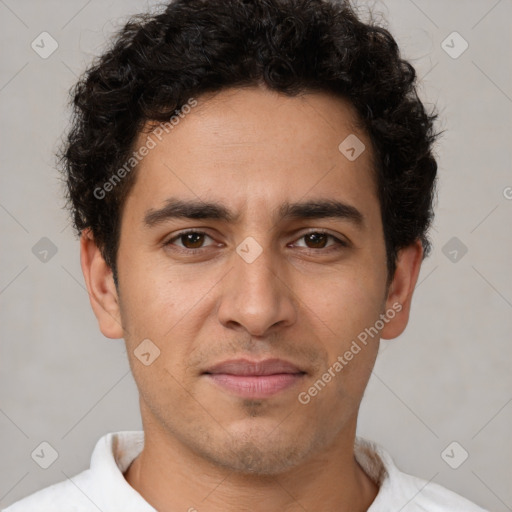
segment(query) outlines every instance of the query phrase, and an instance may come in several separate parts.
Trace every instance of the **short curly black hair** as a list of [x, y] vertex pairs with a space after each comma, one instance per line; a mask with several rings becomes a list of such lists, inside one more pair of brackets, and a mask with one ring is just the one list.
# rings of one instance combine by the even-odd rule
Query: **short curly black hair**
[[190, 98], [232, 87], [245, 87], [262, 84], [270, 89], [292, 96], [305, 92], [329, 92], [350, 101], [357, 111], [360, 123], [371, 140], [387, 255], [388, 285], [395, 274], [398, 251], [418, 240], [422, 243], [425, 257], [430, 253], [431, 245], [427, 232], [432, 220], [437, 167], [432, 148], [438, 133], [434, 131], [435, 111], [427, 112], [417, 94], [417, 77], [413, 66], [401, 57], [397, 43], [387, 29], [372, 21], [362, 22], [348, 0], [176, 0], [167, 4], [161, 12], [133, 16], [115, 36], [108, 50], [87, 69], [71, 91], [73, 111], [72, 125], [59, 154], [67, 190], [67, 207], [71, 210], [75, 233], [89, 227], [118, 287], [116, 260], [124, 201], [134, 182], [135, 171], [130, 173], [102, 199], [95, 193], [129, 158], [136, 138], [148, 121], [167, 122]]

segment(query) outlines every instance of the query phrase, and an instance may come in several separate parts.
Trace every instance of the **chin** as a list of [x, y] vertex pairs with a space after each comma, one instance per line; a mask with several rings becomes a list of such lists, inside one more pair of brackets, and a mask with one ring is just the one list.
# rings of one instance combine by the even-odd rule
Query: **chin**
[[239, 474], [245, 475], [272, 476], [282, 474], [304, 462], [312, 452], [319, 448], [319, 444], [305, 438], [303, 433], [283, 435], [279, 438], [275, 438], [275, 429], [280, 427], [274, 426], [274, 435], [272, 439], [272, 429], [266, 429], [254, 427], [249, 431], [238, 431], [217, 444], [217, 449], [212, 450], [213, 444], [203, 448], [201, 455], [217, 465]]

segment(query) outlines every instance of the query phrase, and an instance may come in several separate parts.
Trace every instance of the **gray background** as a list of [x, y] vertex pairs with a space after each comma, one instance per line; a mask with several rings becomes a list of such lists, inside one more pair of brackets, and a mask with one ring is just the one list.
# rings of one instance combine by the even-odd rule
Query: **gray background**
[[[434, 252], [423, 264], [413, 302], [412, 317], [405, 333], [395, 340], [382, 341], [380, 354], [360, 411], [359, 434], [383, 444], [402, 470], [449, 488], [494, 511], [512, 510], [512, 373], [510, 369], [512, 350], [512, 240], [510, 236], [512, 215], [511, 122], [512, 118], [510, 0], [454, 1], [395, 0], [373, 4], [377, 14], [381, 11], [402, 48], [404, 56], [412, 60], [424, 82], [419, 93], [427, 103], [436, 103], [441, 114], [440, 127], [446, 130], [437, 148], [440, 177], [436, 219], [432, 233]], [[92, 57], [101, 51], [107, 36], [131, 14], [148, 8], [148, 2], [133, 0], [83, 1], [0, 0], [0, 63], [1, 161], [0, 222], [2, 243], [0, 271], [1, 343], [0, 372], [0, 506], [5, 506], [30, 493], [88, 468], [92, 448], [101, 435], [111, 431], [141, 429], [136, 387], [131, 376], [123, 340], [104, 339], [90, 307], [79, 262], [79, 242], [73, 237], [52, 155], [68, 122], [67, 91]], [[45, 470], [35, 463], [30, 454], [45, 440], [59, 453], [56, 462]], [[49, 32], [60, 47], [44, 60], [30, 46], [43, 30]], [[443, 41], [455, 30], [470, 44], [463, 54], [454, 59], [442, 48]], [[51, 240], [58, 250], [42, 262], [32, 250], [43, 236]], [[461, 50], [462, 41], [451, 35], [446, 42], [454, 53]], [[448, 459], [441, 454], [454, 441], [458, 443]], [[461, 462], [464, 449], [470, 457], [456, 469], [449, 467]]]

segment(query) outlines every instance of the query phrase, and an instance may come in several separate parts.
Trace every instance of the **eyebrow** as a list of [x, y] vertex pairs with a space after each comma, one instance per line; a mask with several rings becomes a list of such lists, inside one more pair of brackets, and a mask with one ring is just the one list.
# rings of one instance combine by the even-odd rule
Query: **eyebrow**
[[[235, 214], [221, 203], [190, 200], [183, 200], [175, 198], [169, 198], [161, 209], [149, 209], [145, 214], [143, 223], [148, 229], [172, 219], [199, 219], [224, 221], [230, 223], [235, 223], [240, 219], [240, 214]], [[340, 201], [331, 199], [319, 199], [293, 203], [286, 202], [274, 210], [277, 220], [295, 220], [329, 218], [347, 220], [360, 229], [365, 225], [365, 216], [356, 207]]]

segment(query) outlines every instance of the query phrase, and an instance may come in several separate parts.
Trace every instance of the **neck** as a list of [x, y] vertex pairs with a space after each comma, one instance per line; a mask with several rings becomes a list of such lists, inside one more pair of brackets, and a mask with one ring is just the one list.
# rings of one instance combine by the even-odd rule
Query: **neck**
[[142, 451], [125, 473], [125, 479], [148, 503], [161, 512], [180, 510], [192, 512], [230, 512], [234, 511], [269, 512], [302, 512], [306, 510], [336, 510], [340, 512], [366, 512], [378, 493], [378, 487], [365, 473], [357, 462], [354, 455], [355, 424], [328, 449], [288, 471], [277, 476], [267, 476], [240, 474], [219, 466], [192, 452], [174, 437], [155, 428], [145, 425], [145, 443]]

